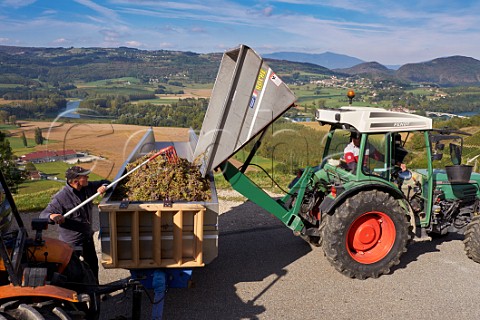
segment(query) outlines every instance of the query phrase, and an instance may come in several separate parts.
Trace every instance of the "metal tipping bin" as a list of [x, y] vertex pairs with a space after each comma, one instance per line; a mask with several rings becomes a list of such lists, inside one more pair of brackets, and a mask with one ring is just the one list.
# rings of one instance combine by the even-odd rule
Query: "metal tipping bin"
[[[218, 223], [219, 205], [213, 175], [209, 175], [211, 199], [207, 201], [188, 202], [177, 200], [171, 205], [165, 205], [163, 201], [134, 201], [128, 202], [111, 200], [111, 193], [106, 195], [99, 205], [100, 223], [100, 236], [102, 253], [101, 262], [104, 268], [147, 269], [170, 268], [184, 268], [201, 267], [216, 259], [218, 252]], [[181, 142], [156, 141], [153, 130], [149, 129], [120, 169], [115, 180], [124, 174], [127, 165], [154, 150], [159, 150], [169, 146], [174, 146], [179, 157], [192, 161], [192, 157], [197, 138], [192, 129], [189, 134], [189, 141]]]
[[215, 83], [194, 154], [195, 159], [202, 157], [205, 164], [201, 171], [204, 176], [223, 162], [228, 159], [251, 140], [266, 127], [283, 114], [295, 102], [295, 96], [286, 85], [263, 60], [255, 51], [244, 45], [224, 53]]

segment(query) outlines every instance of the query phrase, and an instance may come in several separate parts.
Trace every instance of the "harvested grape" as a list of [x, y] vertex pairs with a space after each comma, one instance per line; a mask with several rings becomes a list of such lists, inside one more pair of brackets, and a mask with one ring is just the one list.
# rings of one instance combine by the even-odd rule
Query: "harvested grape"
[[[129, 201], [163, 201], [167, 199], [174, 201], [208, 201], [211, 197], [211, 193], [209, 180], [203, 177], [200, 172], [199, 167], [185, 159], [179, 158], [176, 163], [170, 163], [163, 156], [158, 156], [128, 176], [118, 184], [111, 199], [121, 199], [128, 198]], [[125, 167], [128, 172], [155, 154], [156, 151], [153, 151], [130, 163]]]

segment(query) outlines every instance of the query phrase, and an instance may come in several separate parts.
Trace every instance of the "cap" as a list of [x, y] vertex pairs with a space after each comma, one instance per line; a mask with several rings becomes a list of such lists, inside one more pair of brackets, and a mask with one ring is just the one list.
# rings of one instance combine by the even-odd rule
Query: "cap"
[[67, 180], [71, 180], [76, 178], [79, 176], [84, 176], [90, 174], [91, 171], [83, 168], [79, 166], [74, 166], [66, 170], [66, 172], [65, 175]]
[[357, 131], [351, 131], [350, 138], [355, 139], [360, 139], [361, 137], [361, 133]]

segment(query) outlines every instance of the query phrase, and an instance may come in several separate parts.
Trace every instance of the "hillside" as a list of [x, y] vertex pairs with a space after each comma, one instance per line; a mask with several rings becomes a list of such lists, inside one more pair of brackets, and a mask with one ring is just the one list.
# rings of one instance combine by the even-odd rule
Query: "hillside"
[[404, 65], [397, 70], [395, 74], [400, 79], [412, 82], [422, 82], [435, 83], [444, 86], [473, 85], [480, 85], [480, 61], [473, 58], [461, 56], [451, 56], [453, 57], [440, 58], [421, 63], [408, 64]]
[[[160, 50], [150, 51], [124, 47], [114, 48], [37, 48], [0, 46], [0, 84], [21, 84], [27, 86], [38, 86], [38, 81], [63, 84], [131, 77], [147, 82], [153, 79], [160, 83], [175, 81], [180, 84], [187, 83], [210, 84], [214, 82], [223, 53], [200, 54], [191, 52]], [[327, 52], [323, 54], [305, 54], [289, 52], [263, 55], [273, 69], [288, 83], [307, 82], [335, 75], [340, 77], [350, 75], [372, 78], [376, 80], [399, 80], [405, 82], [433, 83], [443, 86], [480, 85], [480, 61], [469, 57], [457, 56], [435, 59], [427, 62], [405, 64], [395, 71], [375, 62], [365, 62], [356, 58]]]
[[350, 68], [339, 69], [335, 69], [334, 71], [350, 75], [368, 76], [374, 79], [380, 79], [391, 78], [395, 76], [395, 71], [388, 68], [382, 65], [377, 62], [365, 62], [367, 63], [362, 63], [354, 66]]
[[[163, 82], [173, 79], [195, 83], [213, 83], [215, 79], [222, 56], [222, 53], [199, 54], [191, 52], [185, 52], [162, 50], [149, 51], [123, 47], [117, 48], [35, 48], [0, 46], [0, 83], [27, 83], [33, 80], [64, 83], [81, 81], [85, 82], [126, 77], [135, 77], [148, 82], [149, 79], [157, 79]], [[277, 73], [288, 75], [297, 72], [306, 72], [316, 74], [333, 74], [332, 71], [318, 65], [284, 61], [280, 62], [270, 60]]]
[[6, 76], [12, 77], [15, 82], [20, 78], [45, 80], [51, 82], [58, 82], [91, 81], [124, 77], [153, 78], [171, 77], [173, 75], [179, 75], [187, 77], [191, 80], [200, 83], [211, 82], [215, 77], [221, 58], [221, 54], [200, 54], [189, 52], [168, 51], [164, 50], [150, 51], [122, 47], [118, 48], [32, 48], [0, 46], [0, 76], [0, 83], [4, 83]]

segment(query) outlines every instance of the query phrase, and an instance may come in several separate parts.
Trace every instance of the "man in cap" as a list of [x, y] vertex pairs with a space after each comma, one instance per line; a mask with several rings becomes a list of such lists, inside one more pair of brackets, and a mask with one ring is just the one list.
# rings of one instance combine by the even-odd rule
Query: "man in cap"
[[73, 166], [67, 170], [65, 175], [67, 181], [65, 187], [53, 196], [50, 202], [40, 215], [41, 218], [48, 218], [59, 225], [59, 238], [73, 247], [75, 251], [79, 251], [84, 260], [90, 267], [98, 281], [98, 260], [93, 239], [92, 218], [93, 204], [90, 202], [84, 205], [67, 217], [63, 216], [78, 205], [98, 192], [102, 194], [106, 191], [106, 186], [110, 182], [106, 180], [88, 182], [88, 176], [91, 171], [78, 166]]
[[[347, 165], [349, 171], [354, 172], [356, 171], [357, 165], [359, 159], [359, 155], [360, 149], [359, 150], [361, 139], [361, 133], [357, 131], [352, 131], [350, 137], [350, 143], [345, 147], [344, 152], [344, 159]], [[379, 152], [374, 146], [368, 143], [365, 152], [365, 157], [364, 161], [367, 161], [368, 157], [372, 157], [378, 161], [384, 161], [384, 155]]]

